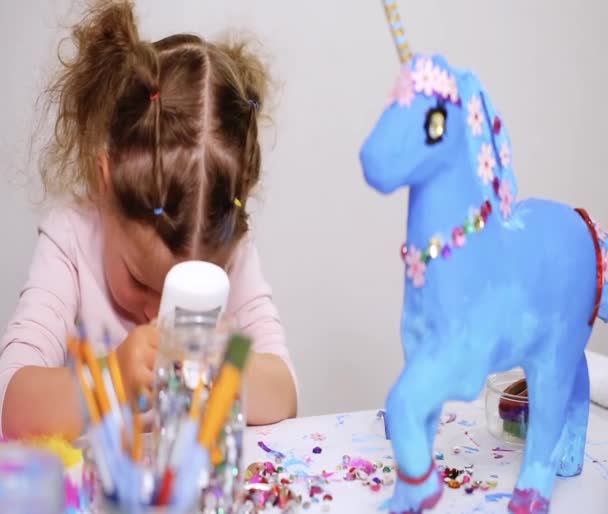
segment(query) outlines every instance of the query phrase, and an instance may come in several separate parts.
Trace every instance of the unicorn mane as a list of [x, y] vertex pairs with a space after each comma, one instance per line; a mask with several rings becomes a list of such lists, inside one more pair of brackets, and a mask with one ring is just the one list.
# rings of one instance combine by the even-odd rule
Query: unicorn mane
[[460, 81], [459, 87], [462, 104], [468, 127], [467, 142], [470, 161], [484, 187], [484, 192], [495, 208], [500, 209], [504, 218], [509, 218], [511, 206], [517, 198], [518, 188], [513, 169], [512, 149], [510, 136], [502, 118], [494, 106], [489, 95], [475, 74], [468, 71], [462, 74], [465, 80]]

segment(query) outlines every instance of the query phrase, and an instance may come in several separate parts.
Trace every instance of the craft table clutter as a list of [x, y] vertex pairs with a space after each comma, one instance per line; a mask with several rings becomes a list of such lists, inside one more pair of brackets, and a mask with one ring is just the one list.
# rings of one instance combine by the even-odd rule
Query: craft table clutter
[[[390, 442], [385, 438], [384, 423], [377, 410], [353, 413], [294, 419], [272, 426], [246, 429], [244, 451], [250, 502], [266, 500], [277, 504], [275, 508], [262, 510], [270, 513], [286, 511], [280, 505], [288, 506], [294, 497], [298, 512], [346, 514], [388, 512], [388, 504], [396, 477]], [[435, 445], [435, 462], [445, 477], [446, 486], [441, 500], [434, 510], [440, 514], [505, 514], [518, 475], [523, 449], [521, 445], [506, 444], [493, 437], [487, 429], [484, 399], [470, 403], [448, 403], [444, 408]], [[574, 512], [589, 514], [605, 514], [608, 500], [608, 411], [592, 404], [590, 416], [584, 468], [581, 476], [557, 480], [550, 514], [570, 514]]]
[[[263, 512], [269, 514], [288, 513], [310, 513], [357, 514], [388, 513], [387, 505], [396, 479], [395, 466], [390, 443], [385, 436], [384, 422], [378, 410], [293, 419], [271, 426], [246, 428], [244, 439], [244, 459], [246, 500], [239, 513]], [[487, 427], [484, 397], [472, 403], [451, 403], [446, 405], [441, 418], [434, 453], [436, 463], [444, 476], [445, 485], [443, 496], [435, 510], [438, 514], [504, 514], [519, 470], [523, 446], [505, 443], [493, 437]], [[574, 512], [589, 514], [604, 514], [608, 499], [608, 410], [592, 405], [591, 409], [583, 472], [580, 476], [557, 481], [550, 514], [570, 514]], [[95, 488], [91, 486], [92, 477], [84, 473], [81, 452], [55, 439], [28, 442], [30, 447], [46, 450], [59, 456], [65, 467], [65, 514], [104, 514], [92, 506], [90, 494]]]

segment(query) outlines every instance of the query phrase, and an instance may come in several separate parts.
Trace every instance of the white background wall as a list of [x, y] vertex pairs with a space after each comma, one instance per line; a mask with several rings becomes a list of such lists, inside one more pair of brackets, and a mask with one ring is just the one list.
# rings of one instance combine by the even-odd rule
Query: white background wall
[[[399, 335], [399, 317], [402, 289], [402, 265], [398, 256], [405, 226], [406, 192], [382, 199], [364, 185], [357, 155], [359, 146], [377, 118], [397, 72], [397, 61], [378, 0], [311, 0], [304, 2], [233, 0], [226, 2], [203, 0], [139, 0], [143, 35], [157, 38], [175, 31], [195, 31], [208, 37], [227, 28], [255, 31], [263, 43], [275, 77], [281, 84], [276, 98], [275, 125], [268, 133], [265, 157], [265, 178], [256, 215], [263, 264], [282, 313], [302, 385], [301, 414], [380, 407], [402, 363]], [[608, 227], [608, 203], [605, 196], [608, 171], [608, 118], [606, 62], [608, 7], [600, 0], [473, 1], [401, 0], [401, 11], [413, 44], [417, 51], [443, 53], [454, 66], [474, 68], [487, 86], [510, 131], [514, 145], [515, 168], [522, 196], [545, 196], [586, 208]], [[28, 200], [36, 182], [23, 186], [19, 171], [36, 169], [26, 158], [26, 144], [32, 128], [32, 106], [54, 56], [59, 26], [73, 2], [69, 0], [0, 1], [1, 66], [0, 95], [0, 252], [0, 328], [8, 321], [25, 278], [36, 235], [35, 226], [40, 214]], [[594, 349], [608, 352], [608, 330], [598, 323], [591, 344]]]

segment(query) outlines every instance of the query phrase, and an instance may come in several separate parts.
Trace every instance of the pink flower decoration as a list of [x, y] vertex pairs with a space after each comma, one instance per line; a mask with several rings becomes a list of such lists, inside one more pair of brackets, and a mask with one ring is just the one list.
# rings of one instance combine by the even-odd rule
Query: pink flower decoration
[[325, 435], [322, 434], [317, 432], [318, 433], [315, 433], [311, 434], [311, 439], [318, 442], [322, 441], [326, 439]]
[[412, 103], [415, 97], [414, 80], [411, 72], [408, 67], [403, 67], [396, 84], [391, 93], [389, 100], [389, 105], [396, 101], [400, 107], [409, 107]]
[[433, 95], [433, 87], [436, 81], [437, 69], [434, 65], [431, 59], [425, 58], [417, 60], [416, 68], [413, 74], [413, 78], [415, 83], [415, 89], [416, 93], [422, 93], [428, 96]]
[[450, 101], [454, 103], [458, 103], [459, 101], [459, 95], [458, 86], [456, 80], [454, 76], [450, 76], [448, 81], [449, 97]]
[[500, 185], [499, 192], [498, 194], [500, 199], [500, 209], [502, 214], [504, 218], [508, 218], [511, 215], [513, 198], [512, 194], [510, 190], [510, 184], [506, 181], [503, 180]]
[[446, 70], [444, 70], [437, 68], [437, 74], [435, 78], [435, 82], [434, 89], [441, 97], [447, 99], [450, 94], [450, 78]]
[[419, 288], [423, 286], [425, 282], [426, 265], [422, 260], [422, 252], [416, 248], [411, 246], [406, 256], [407, 277], [412, 280], [414, 287]]
[[508, 167], [510, 163], [510, 150], [508, 144], [505, 142], [503, 142], [500, 152], [500, 157], [501, 163], [504, 168]]
[[478, 156], [478, 174], [482, 180], [485, 186], [491, 183], [494, 177], [493, 171], [496, 165], [492, 147], [488, 143], [483, 143], [480, 152]]
[[471, 129], [473, 136], [482, 136], [482, 127], [483, 119], [481, 109], [482, 108], [480, 98], [476, 95], [471, 98], [471, 99], [467, 105], [468, 113], [468, 117], [467, 122]]

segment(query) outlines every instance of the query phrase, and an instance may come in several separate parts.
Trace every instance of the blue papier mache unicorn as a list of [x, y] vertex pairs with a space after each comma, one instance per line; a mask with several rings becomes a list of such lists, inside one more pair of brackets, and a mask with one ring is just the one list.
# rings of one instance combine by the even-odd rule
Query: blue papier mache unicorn
[[604, 292], [608, 260], [608, 237], [583, 210], [539, 198], [516, 202], [517, 188], [512, 166], [510, 141], [505, 127], [482, 84], [472, 72], [454, 69], [440, 56], [427, 57], [410, 55], [394, 0], [383, 1], [401, 61], [400, 75], [387, 107], [361, 149], [360, 157], [368, 185], [385, 194], [409, 185], [408, 242], [401, 250], [407, 268], [401, 332], [407, 363], [387, 398], [386, 411], [387, 423], [399, 472], [390, 508], [393, 513], [418, 513], [434, 507], [441, 497], [443, 482], [433, 463], [432, 448], [443, 403], [449, 400], [471, 401], [479, 396], [489, 373], [523, 367], [529, 393], [529, 420], [524, 458], [509, 508], [513, 514], [548, 512], [556, 474], [567, 478], [582, 473], [589, 406], [589, 377], [584, 351], [596, 317], [608, 319], [608, 293]]

